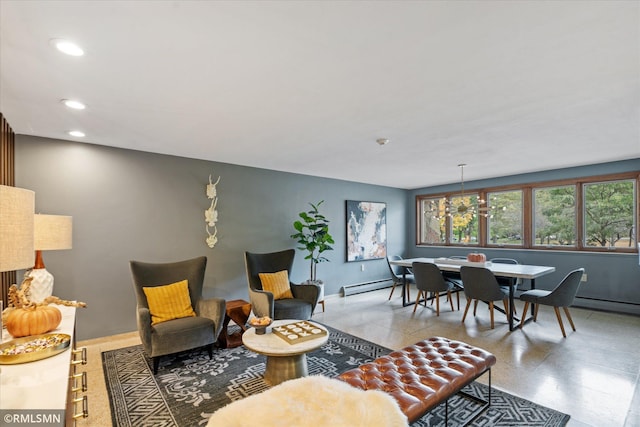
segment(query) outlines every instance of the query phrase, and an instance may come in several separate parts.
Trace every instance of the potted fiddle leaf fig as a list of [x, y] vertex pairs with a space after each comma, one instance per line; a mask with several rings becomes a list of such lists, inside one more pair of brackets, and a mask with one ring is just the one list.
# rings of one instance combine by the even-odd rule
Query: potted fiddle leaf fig
[[300, 250], [307, 251], [306, 259], [310, 260], [310, 280], [307, 282], [316, 283], [322, 285], [322, 281], [317, 280], [316, 273], [318, 263], [330, 261], [322, 255], [326, 251], [333, 250], [331, 245], [335, 243], [332, 237], [329, 233], [329, 222], [319, 211], [319, 207], [325, 201], [321, 201], [315, 204], [309, 203], [313, 209], [308, 211], [298, 213], [301, 220], [297, 220], [292, 224], [297, 233], [291, 235], [292, 238], [296, 239]]

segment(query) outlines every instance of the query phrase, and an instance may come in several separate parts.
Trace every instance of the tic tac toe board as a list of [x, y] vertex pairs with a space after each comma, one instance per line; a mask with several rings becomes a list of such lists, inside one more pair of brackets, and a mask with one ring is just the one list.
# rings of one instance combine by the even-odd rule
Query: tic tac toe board
[[271, 328], [273, 333], [288, 343], [293, 344], [310, 340], [327, 335], [327, 331], [308, 321], [300, 321]]

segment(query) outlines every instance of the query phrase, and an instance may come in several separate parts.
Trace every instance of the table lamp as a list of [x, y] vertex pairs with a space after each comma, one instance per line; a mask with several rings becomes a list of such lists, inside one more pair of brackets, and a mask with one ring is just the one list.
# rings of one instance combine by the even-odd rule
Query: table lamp
[[34, 191], [4, 185], [0, 185], [0, 272], [13, 271], [30, 267], [33, 258], [34, 244], [34, 217], [35, 195]]
[[50, 215], [36, 214], [34, 217], [34, 246], [36, 253], [35, 264], [29, 275], [32, 279], [30, 290], [30, 299], [34, 302], [41, 302], [47, 297], [52, 295], [54, 279], [52, 274], [46, 270], [42, 257], [42, 251], [72, 249], [72, 216]]
[[[34, 217], [35, 195], [34, 191], [4, 185], [0, 185], [0, 272], [13, 271], [30, 267], [33, 258], [34, 244]], [[0, 343], [2, 340], [2, 323], [0, 319]], [[0, 301], [0, 313], [2, 312], [5, 301]]]

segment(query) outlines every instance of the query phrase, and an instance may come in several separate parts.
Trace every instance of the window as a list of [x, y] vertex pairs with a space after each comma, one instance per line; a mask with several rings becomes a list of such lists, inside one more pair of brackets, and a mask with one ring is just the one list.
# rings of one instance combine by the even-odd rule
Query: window
[[476, 213], [478, 208], [477, 195], [465, 195], [464, 197], [460, 196], [451, 198], [449, 213], [449, 222], [451, 229], [451, 243], [468, 244], [478, 244], [479, 222]]
[[419, 242], [429, 244], [442, 244], [446, 243], [446, 222], [444, 198], [428, 198], [422, 200], [419, 205], [419, 211], [421, 214], [420, 228], [421, 232]]
[[512, 245], [523, 246], [523, 193], [520, 189], [515, 191], [510, 191], [487, 193], [489, 206], [487, 226], [488, 236], [488, 243], [494, 245]]
[[534, 246], [575, 246], [576, 242], [575, 238], [576, 234], [576, 185], [564, 186], [534, 189]]
[[584, 226], [585, 230], [583, 243], [585, 247], [618, 248], [635, 248], [635, 224], [634, 224], [636, 200], [635, 182], [631, 180], [604, 182], [588, 184], [584, 184]]
[[[493, 247], [497, 246], [529, 249], [607, 251], [634, 253], [638, 251], [638, 186], [640, 175], [637, 171], [610, 175], [478, 189], [471, 193], [420, 195], [416, 196], [417, 210], [416, 233], [418, 245], [465, 246]], [[482, 199], [489, 200], [486, 205]]]

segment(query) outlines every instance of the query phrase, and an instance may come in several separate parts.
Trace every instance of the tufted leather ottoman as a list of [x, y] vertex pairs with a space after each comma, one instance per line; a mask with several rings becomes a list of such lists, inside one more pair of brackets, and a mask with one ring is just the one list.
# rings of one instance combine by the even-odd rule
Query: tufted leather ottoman
[[489, 371], [489, 399], [476, 416], [490, 405], [491, 378], [490, 369], [496, 362], [495, 356], [489, 352], [462, 342], [440, 337], [432, 337], [379, 358], [343, 373], [337, 377], [355, 387], [366, 390], [381, 390], [393, 396], [410, 422], [414, 422], [426, 413], [458, 392], [484, 373]]

